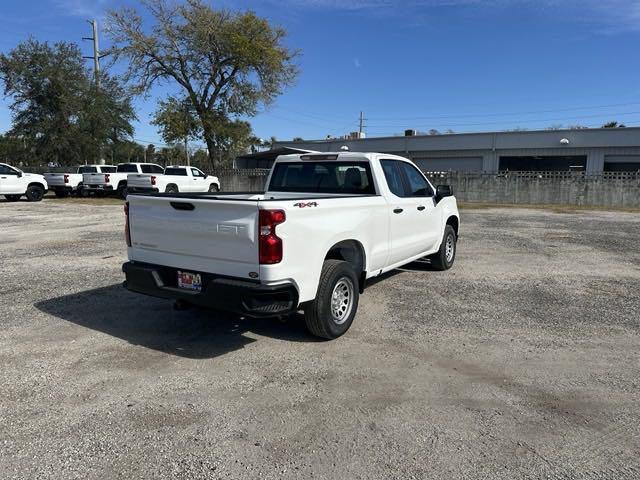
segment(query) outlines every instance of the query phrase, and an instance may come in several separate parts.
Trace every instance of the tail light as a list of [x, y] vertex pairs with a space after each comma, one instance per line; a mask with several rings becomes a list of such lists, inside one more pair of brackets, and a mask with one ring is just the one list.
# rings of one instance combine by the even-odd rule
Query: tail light
[[276, 235], [276, 226], [285, 222], [286, 216], [284, 210], [259, 210], [259, 264], [276, 264], [282, 261], [283, 251], [282, 239]]
[[124, 206], [125, 220], [125, 238], [127, 246], [130, 247], [132, 246], [131, 239], [130, 229], [129, 216], [129, 204], [127, 201]]
[[68, 174], [64, 174], [63, 179], [65, 184], [68, 184], [69, 182], [69, 176]]
[[104, 179], [105, 183], [109, 183], [110, 181], [110, 174], [104, 174]]
[[150, 177], [151, 183], [151, 185], [154, 186], [156, 185], [156, 178], [158, 177], [154, 176], [152, 176]]

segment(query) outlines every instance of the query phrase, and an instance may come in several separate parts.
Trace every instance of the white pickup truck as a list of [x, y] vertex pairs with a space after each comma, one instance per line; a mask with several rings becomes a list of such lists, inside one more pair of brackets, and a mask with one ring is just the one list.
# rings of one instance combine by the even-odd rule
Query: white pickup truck
[[128, 174], [127, 185], [128, 194], [135, 193], [153, 193], [164, 192], [168, 193], [191, 192], [218, 192], [220, 189], [220, 183], [217, 177], [213, 176], [209, 176], [197, 168], [188, 166], [169, 166], [165, 168], [163, 175], [145, 174]]
[[18, 201], [24, 194], [28, 201], [41, 201], [48, 189], [48, 185], [44, 176], [37, 174], [26, 173], [19, 169], [0, 162], [0, 195], [4, 195], [8, 201]]
[[66, 197], [74, 193], [80, 195], [83, 188], [83, 174], [92, 173], [115, 173], [117, 167], [109, 165], [85, 165], [77, 167], [77, 173], [45, 173], [44, 176], [49, 186], [50, 190], [53, 190], [56, 196], [60, 198]]
[[443, 185], [434, 188], [412, 162], [402, 157], [387, 154], [341, 152], [335, 153], [285, 155], [278, 157], [268, 177], [266, 192], [257, 194], [168, 194], [130, 195], [125, 206], [126, 218], [125, 233], [127, 240], [129, 261], [122, 266], [126, 279], [124, 286], [134, 292], [175, 300], [177, 307], [196, 305], [221, 309], [249, 316], [282, 316], [303, 309], [308, 330], [316, 336], [332, 339], [344, 334], [352, 323], [367, 280], [425, 256], [436, 270], [448, 270], [454, 263], [459, 227], [457, 203], [449, 186]]
[[83, 174], [83, 186], [84, 192], [102, 195], [116, 193], [119, 198], [126, 199], [128, 191], [128, 175], [137, 173], [140, 174], [154, 174], [159, 175], [164, 173], [164, 168], [156, 164], [132, 162], [128, 163], [118, 164], [115, 173], [87, 173]]

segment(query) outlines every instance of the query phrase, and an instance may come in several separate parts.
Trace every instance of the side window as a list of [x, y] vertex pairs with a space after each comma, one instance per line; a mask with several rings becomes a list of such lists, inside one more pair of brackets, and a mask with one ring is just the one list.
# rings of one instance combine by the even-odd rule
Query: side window
[[17, 173], [7, 166], [3, 165], [0, 165], [0, 174], [6, 175], [9, 174], [15, 174]]
[[191, 172], [193, 177], [204, 177], [204, 175], [201, 171], [196, 168], [191, 168]]
[[381, 160], [381, 163], [387, 184], [392, 193], [399, 197], [405, 196], [405, 193], [399, 169], [397, 164], [401, 162], [393, 160]]
[[142, 165], [140, 166], [142, 174], [143, 173], [146, 174], [157, 173], [155, 172], [154, 172], [151, 165]]
[[154, 165], [156, 164], [152, 165], [151, 166], [151, 173], [155, 173], [162, 174], [164, 173], [164, 169], [158, 165]]
[[417, 168], [410, 164], [405, 162], [399, 162], [401, 168], [405, 175], [409, 189], [406, 196], [411, 197], [425, 197], [432, 196], [433, 194], [431, 187]]

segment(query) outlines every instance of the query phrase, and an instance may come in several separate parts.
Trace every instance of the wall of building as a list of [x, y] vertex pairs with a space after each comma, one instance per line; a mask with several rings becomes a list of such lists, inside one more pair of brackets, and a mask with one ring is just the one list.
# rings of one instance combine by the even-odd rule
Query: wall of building
[[[640, 156], [640, 128], [629, 127], [614, 129], [555, 130], [535, 131], [477, 133], [467, 134], [426, 135], [407, 137], [388, 137], [347, 140], [334, 139], [330, 140], [294, 142], [277, 142], [278, 146], [294, 147], [319, 151], [339, 151], [343, 145], [351, 151], [374, 152], [397, 154], [417, 161], [426, 170], [429, 159], [434, 159], [439, 169], [446, 171], [456, 169], [457, 165], [470, 166], [479, 171], [495, 172], [499, 170], [499, 156], [562, 156], [583, 155], [587, 156], [586, 170], [590, 173], [598, 173], [603, 171], [606, 156]], [[447, 166], [446, 158], [451, 159], [451, 168], [441, 168]]]

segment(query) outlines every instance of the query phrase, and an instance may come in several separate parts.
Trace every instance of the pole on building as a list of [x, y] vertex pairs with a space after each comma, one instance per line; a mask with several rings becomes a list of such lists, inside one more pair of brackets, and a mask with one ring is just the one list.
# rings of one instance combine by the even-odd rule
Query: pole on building
[[364, 126], [364, 114], [361, 110], [360, 114], [359, 123], [359, 137], [357, 138], [362, 138]]

